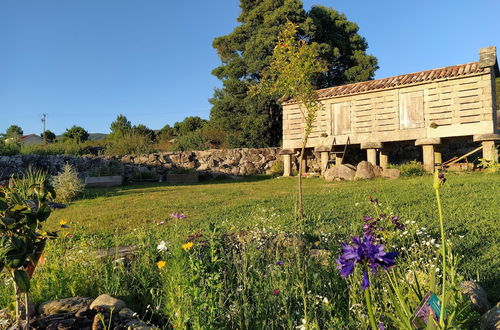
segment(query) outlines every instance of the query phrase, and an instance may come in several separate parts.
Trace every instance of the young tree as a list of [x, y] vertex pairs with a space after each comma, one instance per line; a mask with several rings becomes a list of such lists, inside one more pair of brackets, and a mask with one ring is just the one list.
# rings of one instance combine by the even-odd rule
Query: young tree
[[70, 139], [75, 141], [78, 143], [84, 142], [84, 141], [88, 140], [89, 135], [87, 131], [81, 127], [79, 126], [73, 125], [72, 127], [68, 129], [63, 133], [63, 137], [67, 139]]
[[191, 117], [187, 117], [181, 122], [176, 122], [173, 127], [175, 135], [179, 136], [186, 135], [191, 132], [193, 132], [201, 128], [206, 125], [207, 121], [197, 116], [189, 116]]
[[15, 125], [11, 125], [6, 131], [5, 136], [5, 138], [16, 138], [23, 135], [23, 131], [20, 126]]
[[44, 131], [46, 132], [41, 133], [41, 136], [46, 142], [51, 143], [55, 141], [56, 137], [55, 133], [49, 130]]
[[258, 83], [262, 76], [262, 70], [270, 64], [278, 35], [287, 21], [301, 25], [301, 37], [318, 43], [319, 56], [327, 62], [328, 70], [315, 77], [315, 85], [319, 88], [371, 79], [377, 67], [376, 57], [366, 54], [367, 44], [365, 39], [358, 34], [358, 28], [356, 24], [347, 20], [346, 16], [332, 9], [316, 5], [308, 12], [304, 11], [301, 0], [240, 0], [241, 13], [238, 19], [239, 25], [230, 34], [216, 38], [213, 43], [222, 62], [212, 73], [223, 82], [223, 88], [215, 90], [213, 98], [209, 101], [213, 104], [209, 118], [228, 133], [232, 147], [254, 147], [277, 146], [281, 142], [282, 120], [282, 109], [276, 96], [249, 97], [248, 92], [252, 85]]
[[126, 118], [127, 117], [121, 114], [117, 116], [116, 120], [111, 123], [110, 128], [111, 132], [110, 136], [113, 137], [117, 137], [122, 136], [126, 133], [130, 131], [132, 128], [131, 122]]
[[131, 129], [132, 132], [140, 135], [145, 136], [151, 141], [154, 141], [156, 137], [155, 132], [143, 124], [138, 124], [140, 125], [134, 125]]
[[309, 43], [298, 35], [298, 26], [290, 21], [279, 36], [278, 41], [273, 52], [273, 58], [269, 67], [263, 69], [263, 76], [258, 85], [252, 89], [251, 95], [263, 94], [277, 97], [281, 100], [287, 100], [293, 98], [301, 107], [302, 114], [305, 124], [302, 141], [302, 146], [299, 158], [298, 193], [297, 217], [302, 220], [304, 215], [302, 197], [302, 187], [303, 159], [308, 139], [316, 120], [318, 112], [323, 110], [323, 105], [318, 99], [315, 84], [317, 76], [322, 74], [328, 70], [326, 61], [320, 58], [320, 45], [314, 42]]

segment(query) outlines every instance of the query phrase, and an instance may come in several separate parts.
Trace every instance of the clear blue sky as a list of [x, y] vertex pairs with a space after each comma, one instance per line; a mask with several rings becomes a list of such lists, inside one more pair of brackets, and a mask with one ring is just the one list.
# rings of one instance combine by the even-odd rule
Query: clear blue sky
[[[239, 13], [238, 0], [195, 0], [189, 1], [147, 0], [0, 0], [0, 133], [12, 124], [20, 125], [26, 133], [41, 133], [41, 113], [48, 113], [47, 128], [59, 134], [75, 123], [90, 131], [108, 133], [110, 124], [118, 114], [124, 114], [135, 124], [142, 123], [155, 130], [191, 115], [208, 118], [210, 109], [209, 99], [220, 82], [210, 73], [220, 62], [212, 45], [214, 37], [230, 33], [237, 24], [236, 19]], [[500, 46], [500, 0], [426, 0], [414, 1], [390, 0], [380, 1], [362, 0], [312, 1], [306, 0], [303, 5], [307, 10], [314, 4], [320, 4], [338, 9], [359, 25], [361, 34], [369, 43], [368, 51], [379, 59], [378, 78], [472, 61], [476, 61], [478, 48], [486, 46]]]

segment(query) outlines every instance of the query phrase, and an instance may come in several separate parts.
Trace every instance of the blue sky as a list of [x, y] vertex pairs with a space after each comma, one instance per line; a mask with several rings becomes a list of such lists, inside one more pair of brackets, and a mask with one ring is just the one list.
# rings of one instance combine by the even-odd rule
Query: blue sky
[[[210, 110], [209, 99], [220, 82], [211, 75], [211, 70], [220, 64], [212, 44], [214, 37], [230, 33], [237, 24], [236, 19], [239, 13], [238, 0], [194, 0], [190, 1], [148, 0], [0, 0], [0, 133], [12, 124], [20, 125], [26, 133], [41, 133], [41, 113], [48, 113], [47, 128], [59, 134], [76, 123], [91, 132], [108, 132], [110, 124], [118, 114], [124, 114], [135, 124], [142, 123], [156, 130], [192, 114], [208, 118]], [[341, 0], [305, 1], [303, 6], [308, 9], [314, 4], [329, 6], [345, 14], [360, 26], [360, 33], [369, 43], [368, 52], [378, 57], [380, 69], [375, 73], [378, 78], [478, 60], [478, 48], [491, 45], [500, 46], [500, 0], [429, 0], [411, 1], [407, 0], [363, 1]]]

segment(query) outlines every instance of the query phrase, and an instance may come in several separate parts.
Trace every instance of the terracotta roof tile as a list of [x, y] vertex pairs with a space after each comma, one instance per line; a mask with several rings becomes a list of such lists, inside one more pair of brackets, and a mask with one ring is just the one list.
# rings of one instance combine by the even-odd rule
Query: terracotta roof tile
[[[320, 99], [325, 99], [337, 96], [349, 95], [401, 86], [432, 81], [441, 79], [485, 73], [486, 69], [480, 67], [478, 62], [473, 62], [460, 65], [446, 67], [418, 72], [402, 75], [350, 84], [321, 89], [317, 91]], [[295, 102], [292, 100], [285, 102], [285, 104], [291, 104]]]

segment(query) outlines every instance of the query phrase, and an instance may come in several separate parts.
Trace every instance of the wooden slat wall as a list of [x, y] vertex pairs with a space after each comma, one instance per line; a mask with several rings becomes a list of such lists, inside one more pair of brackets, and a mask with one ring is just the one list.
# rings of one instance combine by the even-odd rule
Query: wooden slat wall
[[[357, 134], [397, 132], [402, 130], [425, 127], [430, 127], [432, 123], [442, 126], [461, 125], [492, 120], [491, 76], [487, 74], [477, 76], [446, 80], [415, 86], [409, 86], [402, 88], [334, 98], [323, 101], [325, 106], [323, 111], [319, 112], [316, 123], [310, 137], [312, 141], [320, 139], [322, 134], [335, 135], [343, 134], [353, 136]], [[285, 141], [294, 141], [302, 139], [304, 124], [303, 114], [297, 105], [285, 106], [283, 118], [283, 137]], [[400, 119], [402, 108], [408, 108], [410, 117], [414, 119], [417, 125], [401, 126]], [[344, 119], [342, 123], [335, 122], [336, 112], [335, 107], [349, 107], [350, 117]], [[346, 129], [350, 125], [350, 130]]]

